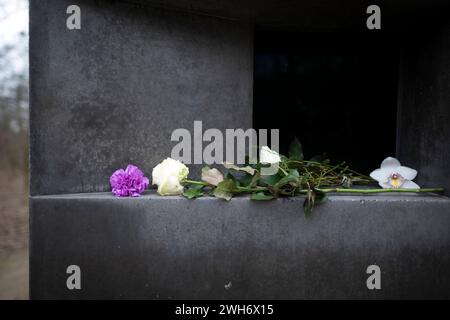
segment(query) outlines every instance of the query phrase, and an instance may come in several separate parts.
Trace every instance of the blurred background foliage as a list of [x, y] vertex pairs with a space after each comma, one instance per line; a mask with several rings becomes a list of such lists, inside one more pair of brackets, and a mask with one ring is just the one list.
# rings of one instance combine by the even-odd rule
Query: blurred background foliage
[[[0, 0], [0, 26], [3, 30], [0, 36], [0, 164], [2, 170], [17, 171], [21, 171], [26, 175], [28, 164], [28, 109], [29, 105], [28, 84], [28, 25], [14, 27], [19, 29], [24, 28], [27, 30], [21, 30], [14, 34], [10, 24], [16, 25], [14, 21], [8, 22], [16, 15], [27, 9], [28, 5], [27, 1], [9, 0]], [[6, 35], [7, 28], [9, 29]]]
[[28, 293], [28, 143], [29, 78], [28, 69], [28, 0], [0, 0], [0, 299], [28, 299]]

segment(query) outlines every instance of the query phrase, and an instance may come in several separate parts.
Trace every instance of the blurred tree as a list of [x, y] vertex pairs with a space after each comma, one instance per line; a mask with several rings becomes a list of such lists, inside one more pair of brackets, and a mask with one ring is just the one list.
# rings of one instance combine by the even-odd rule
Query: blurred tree
[[[7, 34], [7, 31], [2, 32], [0, 39], [0, 169], [7, 170], [18, 170], [27, 172], [28, 166], [28, 116], [29, 96], [28, 92], [29, 88], [28, 83], [28, 32], [23, 30], [15, 33]], [[18, 25], [17, 28], [27, 30], [26, 21], [20, 22], [15, 15], [22, 14], [27, 12], [28, 1], [20, 0], [0, 0], [0, 24], [5, 23], [6, 19], [18, 21], [8, 22], [6, 26], [0, 25], [4, 31], [8, 27], [10, 23], [20, 23], [25, 25]]]

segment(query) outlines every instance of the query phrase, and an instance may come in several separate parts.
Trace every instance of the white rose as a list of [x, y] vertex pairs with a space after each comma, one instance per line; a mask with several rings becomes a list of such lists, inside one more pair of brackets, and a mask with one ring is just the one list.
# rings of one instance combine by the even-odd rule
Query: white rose
[[189, 170], [184, 164], [177, 160], [171, 158], [167, 158], [155, 167], [152, 172], [152, 176], [153, 184], [157, 184], [158, 188], [157, 192], [161, 195], [176, 195], [181, 194], [183, 190], [183, 186], [181, 185], [181, 181], [187, 178]]
[[281, 158], [278, 152], [272, 150], [267, 146], [263, 146], [260, 151], [260, 163], [263, 164], [278, 164], [280, 161], [281, 163]]

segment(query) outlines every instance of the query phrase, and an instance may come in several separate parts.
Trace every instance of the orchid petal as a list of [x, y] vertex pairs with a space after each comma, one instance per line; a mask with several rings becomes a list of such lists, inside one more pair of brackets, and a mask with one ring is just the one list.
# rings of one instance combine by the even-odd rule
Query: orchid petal
[[384, 189], [389, 189], [393, 187], [388, 183], [379, 182], [379, 185]]
[[383, 169], [393, 169], [398, 167], [401, 166], [400, 162], [395, 158], [391, 157], [387, 157], [387, 158], [383, 160], [380, 167]]
[[413, 180], [417, 175], [417, 171], [414, 169], [405, 166], [401, 166], [396, 169], [396, 170], [401, 176], [407, 180]]
[[403, 183], [402, 188], [409, 189], [420, 189], [420, 186], [415, 183], [415, 182], [407, 180]]
[[389, 178], [390, 172], [382, 168], [374, 170], [370, 173], [370, 177], [377, 181], [382, 182], [387, 182]]

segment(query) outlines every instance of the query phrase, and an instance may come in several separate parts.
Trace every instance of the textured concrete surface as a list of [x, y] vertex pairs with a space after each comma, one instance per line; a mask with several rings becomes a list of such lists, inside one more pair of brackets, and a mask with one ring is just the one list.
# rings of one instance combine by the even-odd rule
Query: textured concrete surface
[[140, 166], [148, 175], [157, 163], [169, 155], [174, 143], [170, 142], [171, 132], [177, 128], [186, 128], [192, 132], [194, 120], [203, 120], [203, 128], [250, 128], [252, 116], [253, 31], [251, 26], [227, 20], [150, 8], [122, 2], [80, 0], [76, 2], [81, 8], [81, 30], [67, 30], [66, 25], [66, 8], [73, 2], [66, 0], [42, 0], [30, 2], [30, 75], [31, 97], [30, 123], [31, 165], [31, 194], [44, 194], [109, 190], [108, 178], [115, 169], [133, 163]]
[[[109, 194], [85, 194], [31, 197], [31, 298], [74, 298], [225, 299], [362, 298], [367, 299], [390, 298], [450, 298], [450, 199], [443, 197], [407, 195], [351, 196], [331, 196], [330, 201], [317, 208], [307, 219], [302, 212], [303, 198], [283, 199], [267, 202], [253, 202], [246, 198], [235, 198], [228, 202], [212, 198], [202, 198], [190, 201], [179, 197], [158, 197], [150, 193], [140, 198], [115, 198]], [[81, 267], [81, 291], [71, 291], [66, 288], [66, 267], [72, 263]], [[369, 291], [366, 286], [366, 268], [374, 263], [381, 268], [381, 290]], [[224, 287], [231, 282], [231, 288]]]
[[400, 73], [398, 125], [397, 152], [400, 160], [407, 160], [409, 165], [417, 169], [419, 173], [417, 181], [422, 186], [443, 186], [446, 190], [446, 194], [450, 196], [450, 134], [450, 22], [445, 26], [438, 25], [427, 31], [412, 35], [405, 40]]

